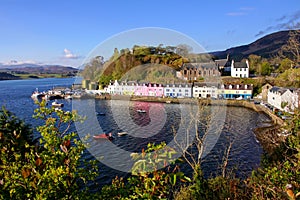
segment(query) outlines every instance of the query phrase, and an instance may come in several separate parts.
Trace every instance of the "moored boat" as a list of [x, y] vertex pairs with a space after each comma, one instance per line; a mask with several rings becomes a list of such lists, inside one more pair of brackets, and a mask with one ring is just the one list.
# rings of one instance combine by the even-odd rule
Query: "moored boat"
[[105, 139], [112, 140], [113, 138], [112, 133], [101, 133], [103, 134], [94, 135], [93, 138], [96, 139]]
[[53, 101], [55, 102], [52, 102], [52, 106], [55, 107], [63, 107], [65, 105], [62, 103], [58, 103], [57, 101]]
[[141, 109], [138, 109], [137, 112], [140, 113], [146, 113], [146, 111]]
[[124, 132], [120, 132], [116, 133], [119, 135], [117, 136], [123, 136], [129, 134], [127, 132], [123, 131]]

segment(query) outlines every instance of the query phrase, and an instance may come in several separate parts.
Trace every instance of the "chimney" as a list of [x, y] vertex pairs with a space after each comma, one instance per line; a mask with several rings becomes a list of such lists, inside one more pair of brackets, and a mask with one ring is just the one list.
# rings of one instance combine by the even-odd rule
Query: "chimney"
[[249, 62], [247, 58], [246, 60], [246, 64], [249, 69]]

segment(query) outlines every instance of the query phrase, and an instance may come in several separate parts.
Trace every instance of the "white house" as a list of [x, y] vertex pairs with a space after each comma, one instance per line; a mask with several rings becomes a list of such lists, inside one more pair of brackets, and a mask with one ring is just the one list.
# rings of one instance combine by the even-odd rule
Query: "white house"
[[231, 68], [231, 77], [248, 78], [249, 76], [249, 63], [247, 59], [246, 62], [236, 62], [233, 60], [232, 59]]
[[189, 98], [192, 97], [192, 85], [190, 84], [186, 84], [187, 83], [183, 84], [168, 84], [164, 85], [164, 96], [169, 97]]
[[193, 97], [196, 98], [218, 98], [218, 86], [217, 84], [201, 83], [195, 83], [195, 85], [193, 87]]
[[274, 87], [270, 89], [268, 93], [268, 104], [269, 104], [275, 108], [279, 109], [280, 110], [288, 112], [292, 111], [296, 108], [298, 108], [299, 102], [299, 98], [297, 93], [296, 90], [286, 88], [278, 87]]

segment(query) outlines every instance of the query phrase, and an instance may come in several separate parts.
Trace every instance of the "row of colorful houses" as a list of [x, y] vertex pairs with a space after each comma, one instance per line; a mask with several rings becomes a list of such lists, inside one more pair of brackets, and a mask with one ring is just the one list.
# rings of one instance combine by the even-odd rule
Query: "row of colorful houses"
[[215, 98], [238, 99], [249, 99], [252, 97], [252, 93], [253, 89], [252, 85], [246, 84], [230, 84], [206, 83], [197, 83], [167, 84], [145, 83], [140, 83], [133, 81], [125, 82], [121, 82], [117, 81], [112, 82], [104, 89], [106, 93], [113, 95], [126, 95], [158, 97], [186, 98]]

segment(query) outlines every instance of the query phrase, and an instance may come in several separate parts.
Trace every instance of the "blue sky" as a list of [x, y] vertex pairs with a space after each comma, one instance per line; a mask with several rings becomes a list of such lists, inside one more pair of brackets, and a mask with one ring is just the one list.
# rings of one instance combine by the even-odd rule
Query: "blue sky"
[[74, 0], [51, 0], [47, 1], [35, 0], [2, 0], [0, 6], [0, 63], [8, 63], [15, 59], [18, 63], [27, 62], [50, 64], [60, 64], [74, 66], [79, 66], [87, 55], [99, 44], [117, 34], [133, 29], [147, 27], [159, 27], [178, 31], [192, 38], [204, 47], [208, 51], [224, 50], [231, 47], [250, 43], [267, 34], [292, 27], [300, 27], [300, 5], [298, 0], [246, 0], [176, 1], [160, 1], [156, 0], [146, 1], [141, 0], [137, 1], [110, 1], [90, 0], [86, 1]]

